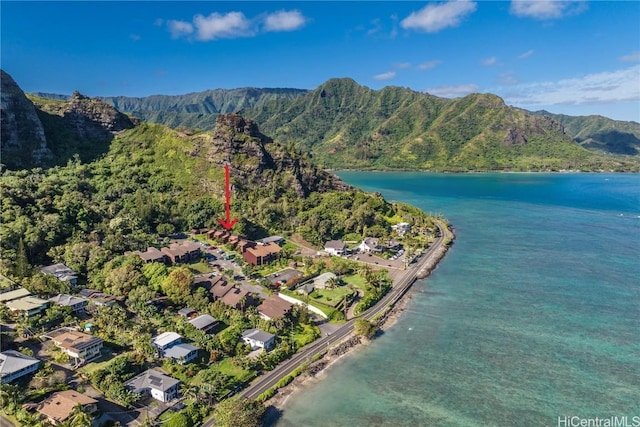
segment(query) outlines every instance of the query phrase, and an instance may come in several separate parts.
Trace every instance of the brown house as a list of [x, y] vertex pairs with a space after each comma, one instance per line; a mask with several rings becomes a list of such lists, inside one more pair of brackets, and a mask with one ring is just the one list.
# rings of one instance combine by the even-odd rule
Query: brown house
[[41, 403], [37, 406], [37, 411], [45, 416], [51, 423], [55, 425], [64, 421], [71, 415], [75, 406], [78, 405], [85, 407], [86, 411], [91, 414], [97, 410], [97, 400], [73, 390], [66, 390], [55, 393]]
[[280, 246], [274, 243], [270, 243], [263, 245], [257, 245], [253, 247], [248, 247], [245, 252], [241, 253], [246, 262], [250, 264], [255, 266], [262, 265], [277, 259], [278, 256], [281, 250]]
[[279, 319], [288, 315], [291, 313], [293, 306], [292, 304], [277, 296], [273, 296], [273, 295], [263, 301], [257, 308], [258, 312], [260, 316], [267, 320]]
[[222, 297], [221, 300], [225, 305], [238, 309], [243, 309], [255, 303], [249, 292], [244, 290], [233, 287], [233, 288]]
[[157, 248], [153, 247], [148, 247], [146, 251], [143, 252], [141, 251], [126, 252], [125, 255], [133, 254], [137, 255], [146, 263], [150, 263], [154, 262], [165, 263], [168, 261], [165, 254]]
[[233, 285], [228, 283], [222, 276], [217, 276], [212, 280], [212, 284], [209, 292], [213, 295], [213, 299], [216, 300], [220, 299], [228, 292], [233, 288]]
[[183, 263], [197, 260], [201, 254], [201, 246], [194, 242], [188, 241], [181, 243], [172, 243], [168, 248], [164, 247], [159, 250], [168, 257], [170, 263]]

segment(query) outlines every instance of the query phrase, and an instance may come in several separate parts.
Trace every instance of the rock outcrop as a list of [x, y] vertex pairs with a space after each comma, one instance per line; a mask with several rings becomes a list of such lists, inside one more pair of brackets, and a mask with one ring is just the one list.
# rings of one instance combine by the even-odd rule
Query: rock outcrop
[[277, 180], [286, 179], [286, 188], [292, 188], [298, 196], [303, 197], [314, 191], [323, 192], [333, 190], [343, 190], [349, 187], [334, 175], [319, 169], [294, 151], [293, 145], [286, 147], [274, 141], [260, 132], [256, 123], [237, 114], [230, 113], [217, 116], [216, 128], [213, 132], [209, 152], [210, 162], [218, 164], [229, 163], [234, 175], [245, 185], [255, 185], [267, 187]]
[[81, 139], [92, 140], [102, 140], [109, 139], [113, 133], [127, 129], [133, 128], [134, 124], [129, 117], [102, 101], [96, 98], [89, 98], [75, 91], [70, 99], [62, 108], [61, 113], [70, 129]]
[[1, 146], [0, 162], [11, 169], [27, 168], [44, 165], [50, 160], [52, 153], [48, 147], [43, 126], [37, 114], [36, 108], [9, 74], [0, 69], [1, 96], [0, 109], [1, 120], [0, 125], [1, 132], [0, 136]]

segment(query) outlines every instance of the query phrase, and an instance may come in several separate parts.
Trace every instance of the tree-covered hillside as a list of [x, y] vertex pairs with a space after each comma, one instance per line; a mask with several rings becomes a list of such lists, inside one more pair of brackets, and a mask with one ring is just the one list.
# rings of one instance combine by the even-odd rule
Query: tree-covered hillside
[[562, 124], [565, 128], [565, 132], [571, 136], [576, 142], [587, 148], [598, 150], [602, 152], [627, 155], [636, 155], [640, 154], [640, 123], [629, 121], [617, 121], [601, 116], [571, 116], [560, 114], [553, 114], [546, 111], [538, 111], [534, 114], [550, 116]]
[[106, 154], [98, 160], [88, 163], [73, 159], [65, 166], [43, 169], [5, 171], [0, 179], [0, 192], [2, 199], [2, 223], [0, 227], [2, 270], [19, 276], [25, 261], [32, 265], [43, 264], [51, 259], [72, 261], [77, 258], [85, 260], [70, 264], [87, 266], [103, 262], [128, 250], [142, 249], [157, 241], [157, 235], [195, 228], [217, 226], [216, 218], [224, 216], [224, 163], [229, 162], [232, 179], [232, 215], [240, 219], [233, 231], [255, 239], [273, 233], [299, 233], [315, 245], [351, 233], [383, 233], [392, 223], [407, 220], [428, 225], [428, 216], [404, 205], [387, 203], [380, 195], [368, 194], [348, 187], [336, 177], [319, 169], [299, 154], [293, 146], [274, 142], [260, 133], [253, 122], [232, 114], [218, 116], [216, 129], [212, 132], [184, 133], [156, 124], [140, 124], [115, 136]]
[[333, 79], [306, 95], [291, 101], [275, 101], [261, 108], [242, 112], [262, 124], [263, 129], [283, 143], [293, 142], [311, 152], [315, 161], [321, 166], [329, 168], [379, 168], [443, 170], [492, 170], [512, 169], [516, 170], [601, 169], [637, 169], [637, 163], [630, 159], [599, 156], [574, 143], [570, 137], [564, 133], [562, 125], [548, 116], [537, 116], [520, 109], [509, 107], [498, 96], [487, 94], [472, 94], [460, 99], [448, 100], [398, 87], [386, 87], [378, 92], [359, 85], [351, 79]]

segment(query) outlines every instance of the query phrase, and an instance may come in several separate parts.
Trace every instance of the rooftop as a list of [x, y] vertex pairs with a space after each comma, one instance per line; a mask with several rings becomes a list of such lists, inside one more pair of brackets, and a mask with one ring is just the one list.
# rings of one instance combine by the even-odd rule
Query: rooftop
[[40, 364], [39, 360], [14, 350], [6, 350], [0, 354], [0, 379], [6, 375], [19, 371], [35, 364]]
[[151, 388], [157, 390], [163, 391], [163, 392], [180, 383], [180, 381], [152, 369], [150, 369], [135, 377], [125, 383], [125, 385], [133, 389], [134, 392], [139, 392]]
[[280, 246], [274, 243], [269, 243], [267, 244], [259, 245], [252, 247], [246, 249], [246, 251], [252, 254], [257, 257], [264, 257], [273, 254], [279, 253], [281, 250]]
[[104, 342], [101, 338], [86, 334], [70, 328], [61, 328], [44, 335], [44, 336], [53, 340], [61, 348], [72, 350], [81, 351], [92, 346]]
[[87, 301], [86, 299], [65, 294], [60, 294], [53, 297], [48, 300], [62, 306], [73, 306]]
[[191, 353], [191, 352], [199, 350], [199, 348], [189, 344], [178, 344], [169, 348], [164, 351], [164, 356], [174, 359], [180, 359], [185, 357]]
[[242, 338], [249, 338], [261, 342], [266, 342], [275, 337], [275, 335], [269, 333], [258, 329], [250, 329], [243, 332]]
[[163, 347], [170, 344], [175, 341], [181, 340], [182, 336], [175, 332], [165, 332], [157, 336], [152, 339], [154, 345], [159, 347]]
[[38, 408], [38, 411], [48, 417], [59, 422], [66, 420], [72, 412], [74, 407], [79, 404], [82, 405], [96, 404], [97, 400], [73, 390], [67, 390], [55, 393], [41, 403]]
[[30, 292], [24, 288], [19, 288], [17, 289], [0, 293], [0, 302], [5, 302], [17, 299], [26, 296], [30, 295]]
[[189, 321], [189, 323], [195, 327], [196, 328], [201, 330], [209, 327], [214, 324], [218, 323], [218, 320], [212, 316], [211, 316], [207, 314], [203, 314]]
[[36, 309], [48, 304], [48, 301], [32, 296], [26, 296], [21, 298], [10, 301], [9, 300], [6, 304], [9, 309], [13, 311], [28, 311]]
[[329, 240], [331, 241], [327, 241], [324, 245], [325, 249], [330, 249], [343, 250], [346, 248], [346, 244], [343, 241], [339, 240]]
[[271, 319], [274, 319], [282, 317], [289, 313], [293, 307], [292, 304], [277, 296], [273, 295], [263, 301], [257, 308], [258, 312]]

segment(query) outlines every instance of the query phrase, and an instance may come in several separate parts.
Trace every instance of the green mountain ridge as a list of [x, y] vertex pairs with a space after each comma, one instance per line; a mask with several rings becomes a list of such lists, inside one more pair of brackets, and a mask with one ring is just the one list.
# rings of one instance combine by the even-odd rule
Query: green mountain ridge
[[467, 170], [541, 170], [584, 169], [589, 170], [638, 168], [633, 160], [598, 155], [578, 145], [565, 133], [562, 125], [549, 116], [534, 115], [524, 110], [507, 106], [500, 97], [490, 94], [472, 94], [460, 99], [444, 99], [403, 88], [389, 86], [377, 91], [359, 85], [351, 79], [332, 79], [306, 95], [291, 101], [274, 101], [258, 109], [242, 110], [241, 114], [251, 117], [261, 124], [262, 129], [283, 143], [294, 143], [311, 153], [318, 164], [326, 168], [391, 169], [416, 169], [462, 171]]
[[[174, 96], [158, 95], [140, 98], [120, 97], [101, 98], [121, 110], [146, 121], [187, 128], [209, 130], [215, 126], [215, 116], [220, 112], [237, 111], [256, 120], [266, 132], [285, 143], [293, 143], [312, 154], [317, 162], [327, 168], [472, 170], [505, 169], [528, 170], [555, 169], [618, 170], [637, 169], [635, 157], [640, 151], [640, 123], [613, 120], [600, 116], [573, 117], [544, 111], [532, 112], [507, 106], [501, 98], [490, 94], [473, 94], [457, 99], [446, 99], [400, 87], [389, 86], [377, 91], [360, 85], [350, 78], [329, 80], [315, 90], [246, 88], [230, 90], [221, 89]], [[63, 95], [39, 94], [46, 97], [59, 98]], [[590, 152], [613, 156], [606, 157], [593, 156]], [[588, 148], [591, 152], [579, 151], [580, 147]]]

